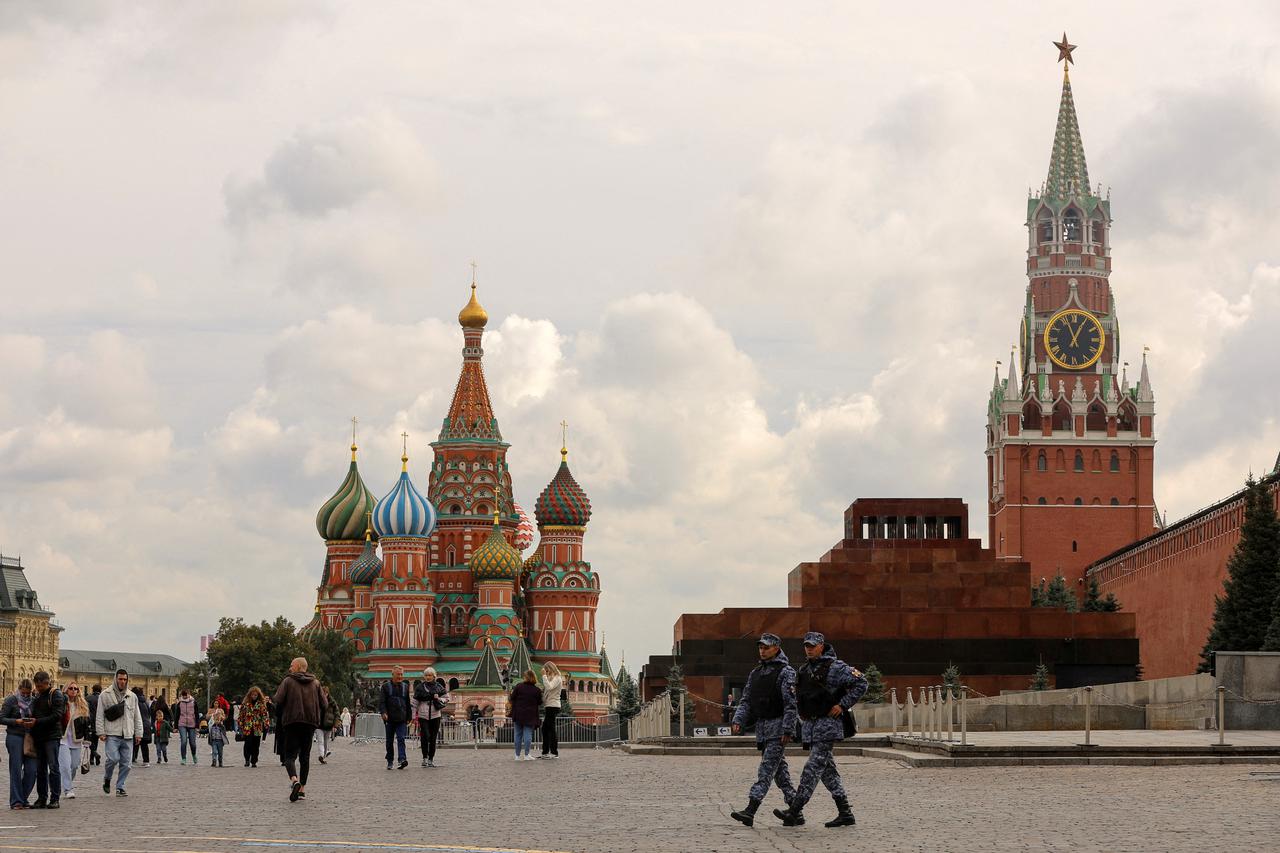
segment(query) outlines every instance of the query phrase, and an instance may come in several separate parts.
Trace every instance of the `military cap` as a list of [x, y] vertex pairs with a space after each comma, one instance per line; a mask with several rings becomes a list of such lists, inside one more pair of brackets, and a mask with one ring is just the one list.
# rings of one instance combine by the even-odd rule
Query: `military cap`
[[823, 634], [815, 631], [811, 631], [806, 633], [803, 639], [803, 644], [807, 646], [810, 645], [825, 645], [825, 638]]
[[780, 646], [781, 642], [780, 638], [775, 634], [766, 632], [761, 635], [758, 641], [758, 645], [765, 646]]

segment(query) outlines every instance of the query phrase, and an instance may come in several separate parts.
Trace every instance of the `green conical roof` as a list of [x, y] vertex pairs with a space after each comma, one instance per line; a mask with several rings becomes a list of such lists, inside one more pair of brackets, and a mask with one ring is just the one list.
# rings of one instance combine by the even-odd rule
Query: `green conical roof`
[[601, 665], [601, 674], [613, 680], [614, 676], [612, 669], [606, 650], [602, 646], [600, 654]]
[[471, 678], [465, 686], [469, 688], [503, 688], [499, 665], [494, 654], [491, 642], [486, 638], [484, 649], [481, 657]]
[[1069, 76], [1064, 69], [1064, 78], [1051, 159], [1043, 196], [1046, 201], [1064, 202], [1072, 197], [1082, 199], [1091, 196], [1089, 177]]
[[533, 665], [526, 643], [523, 639], [518, 639], [514, 650], [508, 662], [508, 669], [512, 683], [521, 680], [525, 671], [534, 670], [536, 675], [538, 674]]

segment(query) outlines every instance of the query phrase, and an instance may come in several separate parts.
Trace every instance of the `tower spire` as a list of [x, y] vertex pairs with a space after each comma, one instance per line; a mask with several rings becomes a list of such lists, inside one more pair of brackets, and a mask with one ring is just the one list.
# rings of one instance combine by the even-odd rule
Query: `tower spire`
[[1058, 115], [1050, 164], [1043, 196], [1046, 200], [1064, 202], [1073, 197], [1083, 198], [1092, 194], [1084, 151], [1069, 78], [1068, 66], [1074, 62], [1072, 51], [1077, 47], [1068, 42], [1064, 31], [1062, 42], [1053, 42], [1059, 51], [1058, 59], [1064, 63], [1064, 75]]
[[351, 419], [352, 429], [352, 441], [350, 449], [352, 454], [352, 461], [356, 462], [357, 442], [357, 417], [353, 416]]
[[562, 449], [561, 447], [562, 462], [567, 462], [567, 432], [568, 426], [567, 421], [563, 420], [560, 423], [562, 430]]

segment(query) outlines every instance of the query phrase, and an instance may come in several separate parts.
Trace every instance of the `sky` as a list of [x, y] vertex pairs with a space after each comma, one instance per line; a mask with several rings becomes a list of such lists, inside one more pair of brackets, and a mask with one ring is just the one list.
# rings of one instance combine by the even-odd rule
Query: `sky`
[[570, 465], [595, 506], [584, 549], [603, 583], [599, 620], [613, 663], [669, 652], [678, 614], [786, 602], [786, 573], [839, 540], [842, 510], [858, 496], [957, 496], [970, 502], [975, 536], [985, 536], [985, 414], [994, 361], [1007, 360], [1024, 301], [1025, 197], [1046, 175], [1061, 85], [1053, 42], [1065, 31], [1078, 46], [1071, 78], [1091, 177], [1112, 192], [1114, 286], [1129, 362], [1148, 345], [1157, 406], [1156, 502], [1173, 520], [1231, 492], [1280, 453], [1280, 14], [1273, 3], [1233, 3], [1231, 15], [1203, 2], [1038, 4], [694, 3], [23, 3], [0, 1], [0, 552], [21, 556], [41, 601], [58, 614], [64, 647], [171, 653], [190, 661], [221, 615], [309, 620], [325, 556], [313, 515], [346, 475], [351, 416], [360, 418], [361, 473], [377, 495], [396, 481], [402, 430], [420, 487], [461, 363], [460, 309], [476, 262], [480, 297], [490, 316], [485, 365], [519, 500], [529, 509], [558, 466], [561, 419], [569, 422]]

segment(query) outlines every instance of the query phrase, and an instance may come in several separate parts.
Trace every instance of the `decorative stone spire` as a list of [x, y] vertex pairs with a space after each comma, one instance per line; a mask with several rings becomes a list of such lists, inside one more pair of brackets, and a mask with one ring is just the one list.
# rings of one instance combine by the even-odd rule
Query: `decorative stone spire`
[[1006, 386], [1005, 397], [1010, 398], [1021, 398], [1021, 390], [1019, 384], [1019, 378], [1016, 365], [1016, 346], [1011, 349], [1009, 371]]
[[[1084, 198], [1092, 196], [1086, 161], [1067, 67], [1064, 63], [1064, 78], [1049, 170], [1042, 196], [1046, 201], [1064, 203], [1072, 198]], [[1060, 52], [1059, 60], [1065, 59], [1067, 63], [1074, 62], [1070, 52], [1076, 47], [1068, 44], [1064, 32], [1063, 43], [1055, 43]]]
[[487, 315], [477, 301], [473, 279], [471, 300], [458, 316], [464, 332], [463, 364], [450, 407], [439, 436], [439, 441], [458, 440], [502, 441], [502, 437], [497, 424], [484, 375], [482, 363], [483, 351], [481, 344]]
[[1138, 400], [1141, 402], [1154, 402], [1154, 397], [1153, 388], [1150, 380], [1147, 359], [1148, 348], [1144, 347], [1143, 354], [1143, 358], [1138, 386]]

